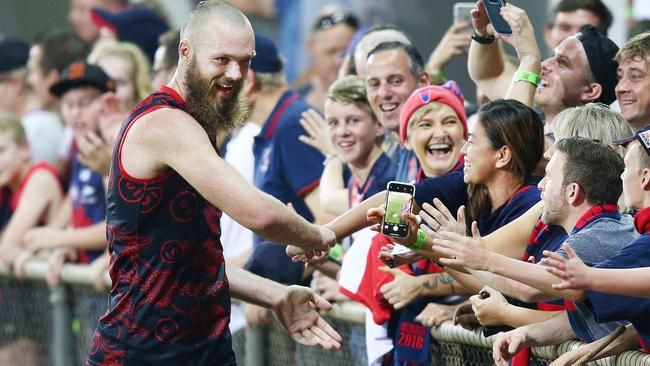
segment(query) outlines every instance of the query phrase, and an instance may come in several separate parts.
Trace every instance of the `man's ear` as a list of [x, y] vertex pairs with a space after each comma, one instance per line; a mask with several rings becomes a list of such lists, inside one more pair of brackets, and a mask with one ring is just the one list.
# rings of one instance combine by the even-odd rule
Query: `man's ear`
[[573, 182], [565, 187], [565, 193], [567, 202], [572, 206], [576, 207], [583, 203], [586, 198], [585, 193], [577, 183]]
[[251, 68], [249, 68], [247, 74], [246, 81], [244, 84], [244, 92], [247, 97], [250, 97], [253, 92], [256, 88], [255, 73]]
[[585, 104], [590, 102], [594, 102], [598, 100], [602, 94], [602, 86], [598, 83], [590, 83], [589, 85], [582, 87], [581, 99]]
[[430, 80], [429, 76], [427, 72], [423, 72], [423, 73], [419, 80], [418, 81], [418, 87], [423, 87], [429, 85]]
[[644, 168], [642, 174], [642, 178], [641, 185], [643, 190], [646, 191], [650, 191], [650, 168]]
[[102, 111], [104, 114], [108, 114], [124, 112], [125, 113], [129, 111], [122, 111], [119, 99], [114, 92], [104, 92], [101, 97], [102, 107]]
[[189, 59], [190, 55], [190, 48], [187, 39], [182, 39], [179, 44], [178, 48], [179, 56], [185, 59]]

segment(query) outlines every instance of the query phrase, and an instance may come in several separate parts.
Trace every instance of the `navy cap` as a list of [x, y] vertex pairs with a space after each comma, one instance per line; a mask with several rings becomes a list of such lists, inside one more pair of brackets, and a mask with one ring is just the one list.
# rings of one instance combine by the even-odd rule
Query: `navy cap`
[[624, 146], [635, 140], [635, 139], [639, 141], [644, 149], [649, 156], [650, 154], [650, 125], [649, 125], [638, 131], [633, 135], [623, 139], [617, 140], [612, 142], [612, 145], [620, 145]]
[[0, 41], [0, 72], [11, 71], [26, 66], [30, 48], [30, 44], [23, 40], [15, 38], [5, 38]]
[[257, 33], [255, 33], [255, 49], [256, 53], [251, 62], [250, 67], [253, 71], [267, 73], [274, 73], [282, 71], [282, 60], [281, 60], [276, 47], [272, 40]]
[[109, 78], [103, 70], [98, 66], [79, 61], [71, 64], [64, 69], [60, 80], [50, 87], [50, 92], [54, 95], [59, 97], [71, 89], [89, 86], [99, 88], [102, 92], [115, 91], [115, 82]]
[[119, 41], [132, 43], [140, 47], [152, 62], [155, 52], [158, 47], [158, 37], [169, 29], [167, 22], [154, 11], [144, 6], [130, 6], [116, 12], [112, 12], [99, 8], [93, 8], [91, 15], [93, 21], [100, 27], [106, 27], [114, 31]]
[[614, 90], [618, 81], [617, 78], [617, 72], [618, 64], [614, 59], [619, 49], [615, 43], [604, 35], [598, 29], [588, 24], [583, 26], [579, 32], [574, 34], [581, 43], [585, 51], [590, 68], [596, 80], [602, 87], [602, 92], [598, 101], [609, 105], [616, 99]]

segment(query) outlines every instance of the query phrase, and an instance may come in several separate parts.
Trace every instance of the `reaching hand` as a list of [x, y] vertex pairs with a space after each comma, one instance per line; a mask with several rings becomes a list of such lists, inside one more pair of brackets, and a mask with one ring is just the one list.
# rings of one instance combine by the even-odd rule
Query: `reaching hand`
[[465, 32], [465, 30], [470, 24], [464, 22], [460, 22], [451, 25], [448, 29], [445, 34], [431, 54], [427, 63], [427, 67], [431, 71], [439, 73], [443, 71], [444, 67], [455, 57], [462, 55], [467, 54], [468, 49], [471, 42], [471, 35]]
[[18, 254], [13, 260], [13, 264], [12, 266], [14, 274], [18, 279], [24, 279], [26, 274], [25, 271], [25, 265], [29, 259], [33, 258], [34, 254], [32, 251], [26, 250], [21, 250]]
[[485, 36], [485, 35], [494, 33], [492, 28], [490, 24], [486, 9], [483, 4], [483, 0], [478, 0], [476, 4], [476, 8], [471, 11], [472, 23], [477, 34]]
[[499, 333], [493, 343], [493, 358], [497, 366], [508, 366], [507, 360], [511, 358], [523, 348], [527, 346], [527, 339], [525, 333], [525, 328], [517, 328], [517, 329], [504, 333]]
[[435, 232], [444, 231], [453, 232], [462, 235], [466, 234], [465, 206], [460, 206], [457, 212], [456, 219], [438, 197], [434, 198], [433, 202], [434, 206], [433, 206], [428, 203], [424, 203], [419, 214], [424, 222], [426, 222]]
[[317, 149], [325, 156], [337, 153], [336, 152], [327, 133], [327, 123], [323, 117], [316, 111], [312, 109], [303, 112], [300, 122], [302, 126], [309, 135], [310, 136], [299, 136], [299, 140]]
[[288, 287], [286, 292], [280, 302], [273, 308], [273, 312], [292, 338], [299, 343], [309, 346], [319, 346], [327, 350], [340, 348], [341, 337], [318, 313], [319, 310], [331, 310], [331, 304], [308, 288], [294, 285]]
[[394, 280], [381, 286], [380, 290], [385, 299], [396, 309], [400, 309], [408, 305], [420, 295], [421, 287], [422, 287], [416, 276], [412, 276], [401, 270], [387, 267], [379, 267], [380, 271], [388, 273], [394, 276]]
[[591, 276], [592, 269], [586, 265], [577, 255], [569, 244], [565, 244], [564, 248], [567, 254], [568, 259], [557, 253], [549, 251], [542, 252], [547, 258], [542, 259], [542, 263], [548, 265], [544, 268], [549, 272], [562, 280], [562, 282], [551, 285], [555, 290], [588, 290], [593, 286], [593, 282]]
[[52, 287], [56, 286], [60, 283], [61, 277], [61, 272], [63, 268], [65, 262], [70, 259], [74, 256], [74, 250], [58, 248], [53, 251], [47, 259], [48, 265], [46, 277], [47, 283]]
[[486, 259], [489, 253], [484, 247], [481, 241], [481, 237], [476, 222], [472, 222], [472, 238], [455, 233], [443, 231], [438, 233], [439, 238], [433, 240], [434, 244], [433, 251], [443, 256], [445, 258], [440, 258], [440, 262], [445, 265], [458, 266], [478, 270], [487, 270], [487, 263]]
[[485, 285], [481, 291], [485, 291], [491, 295], [487, 298], [483, 299], [478, 295], [473, 296], [469, 299], [472, 305], [472, 307], [477, 319], [481, 325], [486, 326], [503, 325], [503, 315], [507, 313], [510, 305], [501, 293]]
[[459, 325], [463, 328], [472, 331], [476, 329], [481, 325], [478, 320], [473, 310], [472, 304], [468, 302], [464, 302], [456, 307], [455, 312], [453, 318], [453, 325]]
[[533, 27], [525, 11], [509, 3], [501, 9], [501, 14], [506, 22], [510, 25], [512, 31], [512, 35], [498, 35], [498, 37], [511, 44], [515, 48], [519, 60], [523, 60], [524, 58], [533, 57], [535, 62], [539, 62], [541, 56], [537, 45]]
[[317, 270], [313, 274], [312, 280], [310, 286], [317, 294], [321, 296], [325, 299], [329, 301], [339, 301], [346, 300], [349, 298], [342, 294], [339, 289], [339, 285], [338, 281], [329, 277], [321, 272]]
[[440, 326], [444, 321], [452, 319], [456, 306], [457, 305], [447, 305], [432, 303], [428, 303], [420, 314], [416, 316], [415, 320], [427, 327]]
[[392, 244], [387, 244], [381, 248], [379, 255], [379, 259], [388, 265], [392, 267], [397, 267], [405, 264], [409, 264], [414, 263], [424, 258], [415, 252], [411, 251], [407, 253], [399, 254], [393, 254], [392, 251], [395, 246]]
[[[415, 244], [418, 238], [418, 235], [417, 231], [419, 226], [418, 218], [413, 214], [409, 212], [402, 213], [402, 217], [409, 225], [409, 231], [407, 236], [402, 238], [403, 237], [385, 236], [390, 240], [396, 243], [409, 247]], [[383, 204], [376, 208], [370, 208], [367, 212], [367, 221], [377, 224], [370, 229], [381, 233], [381, 225], [386, 213], [384, 204]]]

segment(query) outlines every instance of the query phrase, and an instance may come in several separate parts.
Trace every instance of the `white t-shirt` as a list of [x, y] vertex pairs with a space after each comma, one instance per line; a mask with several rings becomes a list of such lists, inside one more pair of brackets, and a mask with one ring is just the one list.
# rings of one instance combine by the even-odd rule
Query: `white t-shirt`
[[57, 113], [47, 110], [36, 110], [26, 114], [22, 119], [22, 125], [25, 130], [26, 136], [30, 146], [31, 156], [31, 162], [34, 163], [45, 161], [51, 164], [55, 163], [59, 157], [59, 152], [63, 139], [64, 131], [64, 127]]
[[[224, 158], [231, 165], [249, 182], [253, 183], [254, 165], [253, 144], [255, 136], [257, 136], [261, 130], [260, 126], [252, 122], [248, 122], [236, 132], [226, 146], [226, 154]], [[221, 218], [220, 222], [221, 226], [221, 241], [225, 258], [229, 258], [238, 257], [246, 251], [251, 249], [253, 245], [253, 233], [249, 230], [238, 223], [224, 213]], [[245, 318], [242, 311], [238, 305], [232, 304], [231, 311], [230, 332], [235, 333], [246, 326]]]

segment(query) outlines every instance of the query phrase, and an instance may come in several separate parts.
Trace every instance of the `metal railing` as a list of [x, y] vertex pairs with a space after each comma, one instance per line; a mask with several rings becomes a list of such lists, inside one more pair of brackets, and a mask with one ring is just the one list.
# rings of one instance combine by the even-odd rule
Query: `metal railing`
[[[26, 279], [19, 280], [10, 275], [5, 268], [0, 267], [0, 365], [34, 366], [47, 365], [61, 366], [68, 365], [83, 365], [97, 320], [106, 308], [107, 296], [91, 287], [91, 272], [87, 266], [69, 264], [64, 266], [61, 285], [50, 288], [44, 281], [48, 266], [43, 261], [31, 260], [26, 266]], [[364, 306], [351, 302], [336, 303], [334, 309], [325, 315], [328, 321], [345, 338], [340, 352], [330, 352], [295, 344], [276, 321], [264, 328], [249, 328], [233, 334], [233, 344], [239, 365], [252, 366], [269, 365], [330, 366], [366, 365], [364, 314]], [[431, 329], [444, 365], [492, 365], [491, 338], [484, 338], [480, 331], [468, 331], [445, 321], [440, 327]], [[533, 348], [532, 365], [546, 365], [561, 354], [579, 346], [580, 342], [570, 341], [554, 346]], [[631, 365], [635, 366], [650, 365], [650, 355], [635, 351], [630, 351], [591, 364], [605, 366]]]

